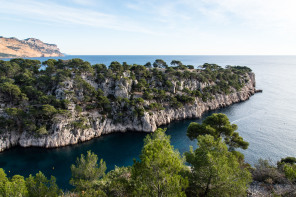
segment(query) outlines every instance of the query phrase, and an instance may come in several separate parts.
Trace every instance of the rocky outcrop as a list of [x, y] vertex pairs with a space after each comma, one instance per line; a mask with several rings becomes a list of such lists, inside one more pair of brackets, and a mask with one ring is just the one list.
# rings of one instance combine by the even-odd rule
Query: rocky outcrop
[[[243, 88], [228, 95], [220, 94], [214, 95], [214, 99], [203, 102], [201, 98], [196, 97], [196, 98], [193, 104], [186, 104], [180, 108], [166, 107], [165, 109], [157, 111], [144, 112], [144, 116], [139, 117], [130, 115], [123, 117], [121, 121], [115, 121], [112, 117], [108, 117], [99, 113], [95, 110], [78, 112], [75, 109], [75, 104], [71, 104], [67, 107], [71, 115], [58, 115], [54, 117], [54, 122], [52, 126], [52, 131], [50, 134], [42, 136], [37, 136], [25, 131], [21, 133], [14, 132], [6, 133], [0, 135], [0, 151], [2, 151], [16, 145], [24, 147], [34, 146], [50, 148], [64, 146], [81, 142], [86, 141], [99, 136], [115, 132], [137, 131], [144, 132], [154, 132], [158, 126], [168, 124], [173, 121], [189, 118], [199, 118], [204, 112], [228, 106], [234, 103], [242, 102], [246, 100], [255, 93], [255, 74], [251, 72], [246, 75], [246, 82]], [[105, 94], [112, 94], [126, 98], [130, 96], [130, 90], [132, 86], [131, 81], [122, 77], [121, 79], [114, 82], [106, 80], [101, 85]], [[178, 88], [198, 89], [202, 84], [189, 80], [181, 80]], [[62, 98], [68, 97], [62, 93], [66, 90], [71, 90], [74, 84], [70, 81], [66, 81], [63, 87], [58, 88], [55, 96]], [[84, 120], [84, 128], [73, 128], [72, 123], [78, 120], [78, 118]], [[86, 77], [83, 78], [94, 86], [98, 86], [98, 84], [94, 83]], [[144, 101], [148, 103], [153, 101]]]
[[296, 195], [296, 186], [292, 184], [269, 184], [255, 181], [251, 183], [247, 191], [247, 196], [250, 197], [262, 197], [281, 196], [287, 196], [291, 197]]
[[48, 44], [43, 42], [38, 39], [33, 38], [29, 38], [24, 40], [19, 40], [16, 38], [8, 38], [0, 37], [0, 58], [6, 58], [27, 57], [54, 57], [63, 56], [56, 44]]

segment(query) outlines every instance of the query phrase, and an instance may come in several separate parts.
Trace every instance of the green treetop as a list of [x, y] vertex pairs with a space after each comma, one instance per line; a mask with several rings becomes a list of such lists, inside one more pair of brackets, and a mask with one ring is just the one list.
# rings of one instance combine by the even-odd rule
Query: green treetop
[[287, 158], [282, 158], [281, 161], [279, 161], [277, 165], [278, 165], [278, 168], [282, 170], [287, 178], [293, 183], [296, 183], [296, 158], [294, 157], [285, 157]]
[[181, 176], [181, 172], [185, 169], [184, 162], [180, 156], [179, 152], [173, 149], [173, 148], [170, 144], [170, 140], [168, 136], [165, 135], [164, 130], [158, 129], [153, 134], [146, 137], [144, 141], [144, 146], [142, 150], [142, 154], [140, 156], [140, 161], [135, 162], [132, 168], [132, 176], [135, 181], [136, 195], [139, 196], [185, 196], [184, 190], [187, 186], [187, 182], [186, 178]]
[[17, 175], [13, 176], [11, 179], [7, 178], [7, 176], [2, 168], [0, 168], [0, 196], [28, 196], [28, 192], [26, 187], [26, 183], [23, 176]]
[[[103, 177], [105, 174], [106, 168], [106, 164], [101, 158], [99, 166], [97, 162], [98, 160], [98, 156], [90, 151], [88, 151], [86, 156], [85, 157], [82, 153], [80, 158], [77, 158], [76, 165], [72, 165], [71, 167], [72, 177], [70, 181], [70, 184], [76, 187], [76, 191], [81, 192], [87, 192], [95, 194], [93, 195], [98, 194], [97, 192], [101, 192], [98, 188], [99, 184], [99, 179]], [[97, 191], [94, 193], [93, 189], [97, 189]]]
[[19, 175], [15, 175], [11, 178], [7, 178], [7, 176], [2, 168], [0, 168], [0, 196], [7, 197], [55, 197], [59, 196], [62, 192], [57, 186], [55, 177], [51, 176], [51, 179], [47, 179], [43, 173], [41, 172], [37, 173], [35, 177], [31, 175], [28, 178], [24, 179], [24, 177]]
[[201, 124], [194, 122], [190, 123], [189, 127], [187, 129], [187, 135], [191, 140], [195, 139], [200, 135], [205, 135], [207, 134], [212, 136], [216, 139], [222, 137], [227, 145], [228, 145], [230, 150], [235, 150], [233, 149], [238, 148], [247, 149], [249, 144], [249, 143], [243, 140], [244, 139], [240, 136], [239, 136], [238, 132], [234, 132], [237, 130], [237, 125], [233, 124], [231, 124], [228, 118], [225, 114], [219, 113], [215, 113], [210, 116], [207, 117]]
[[167, 68], [168, 66], [164, 60], [160, 59], [156, 59], [154, 63], [153, 62], [153, 67], [158, 68]]
[[50, 179], [47, 179], [45, 175], [43, 173], [39, 171], [35, 176], [30, 175], [27, 179], [26, 177], [26, 184], [28, 191], [30, 197], [38, 197], [42, 196], [51, 197], [57, 197], [62, 192], [58, 187], [56, 183], [56, 178], [53, 176], [52, 175]]
[[191, 166], [191, 172], [189, 175], [190, 186], [187, 190], [187, 194], [190, 196], [210, 196], [212, 197], [217, 196], [221, 196], [225, 197], [230, 196], [242, 196], [246, 195], [247, 184], [252, 181], [250, 172], [246, 169], [241, 167], [239, 163], [238, 158], [233, 154], [227, 150], [226, 143], [222, 142], [221, 138], [216, 139], [210, 135], [203, 136], [197, 136], [199, 149], [198, 147], [194, 152], [192, 146], [190, 152], [185, 153], [186, 160]]

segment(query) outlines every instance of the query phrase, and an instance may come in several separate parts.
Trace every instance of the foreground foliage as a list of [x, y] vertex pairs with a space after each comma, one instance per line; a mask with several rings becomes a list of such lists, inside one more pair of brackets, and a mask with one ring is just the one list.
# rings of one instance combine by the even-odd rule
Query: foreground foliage
[[200, 124], [195, 122], [191, 122], [187, 130], [187, 136], [192, 140], [197, 138], [198, 136], [207, 134], [212, 136], [216, 139], [214, 140], [219, 140], [219, 138], [223, 138], [224, 142], [228, 145], [230, 150], [232, 151], [236, 148], [238, 148], [247, 149], [249, 144], [248, 142], [244, 141], [242, 137], [241, 136], [240, 137], [238, 132], [234, 132], [237, 130], [237, 125], [233, 124], [231, 124], [228, 118], [225, 114], [219, 113], [220, 114], [215, 113], [210, 116], [209, 116]]
[[296, 170], [295, 164], [296, 158], [294, 157], [288, 157], [281, 159], [275, 166], [271, 161], [260, 159], [256, 165], [254, 169], [252, 169], [252, 174], [254, 185], [261, 187], [261, 190], [265, 192], [263, 195], [275, 196], [292, 197], [296, 196], [296, 182], [295, 178]]
[[72, 165], [71, 167], [72, 177], [70, 181], [70, 184], [74, 186], [76, 191], [86, 191], [92, 188], [98, 188], [98, 180], [104, 176], [107, 168], [106, 169], [106, 164], [101, 158], [99, 166], [98, 164], [98, 156], [93, 153], [90, 151], [88, 151], [86, 156], [82, 155], [81, 156], [80, 158], [77, 158], [76, 165]]
[[0, 196], [10, 197], [15, 196], [23, 197], [22, 196], [38, 197], [42, 196], [53, 197], [59, 196], [63, 192], [57, 186], [55, 177], [52, 176], [51, 179], [47, 179], [42, 172], [37, 173], [35, 177], [31, 175], [28, 178], [24, 179], [24, 177], [19, 175], [15, 175], [11, 178], [8, 178], [3, 169], [0, 168]]
[[199, 148], [193, 151], [192, 146], [190, 152], [185, 153], [186, 161], [191, 165], [192, 171], [189, 175], [191, 185], [188, 193], [192, 196], [241, 196], [246, 195], [247, 184], [251, 182], [251, 174], [247, 169], [242, 167], [238, 161], [237, 157], [227, 150], [226, 144], [222, 142], [220, 138], [216, 140], [213, 136], [207, 135], [203, 136], [199, 136], [197, 139]]
[[181, 157], [178, 151], [174, 150], [170, 143], [169, 137], [166, 135], [162, 129], [158, 129], [154, 134], [145, 138], [141, 156], [140, 157], [140, 161], [135, 162], [132, 168], [132, 178], [135, 180], [136, 196], [185, 196], [184, 190], [187, 186], [187, 177], [182, 177], [181, 173], [186, 170], [186, 166], [184, 165], [184, 161]]

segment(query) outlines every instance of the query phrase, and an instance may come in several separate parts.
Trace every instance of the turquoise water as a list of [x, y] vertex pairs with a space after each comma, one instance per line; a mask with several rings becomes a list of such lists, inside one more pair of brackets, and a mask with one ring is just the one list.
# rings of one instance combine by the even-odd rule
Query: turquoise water
[[[248, 150], [244, 151], [246, 161], [253, 164], [260, 158], [269, 159], [274, 162], [283, 157], [292, 156], [296, 157], [296, 90], [295, 86], [296, 82], [296, 56], [67, 56], [59, 59], [81, 58], [93, 64], [98, 63], [105, 63], [107, 66], [112, 61], [142, 64], [160, 58], [168, 62], [174, 59], [182, 61], [185, 64], [200, 65], [206, 62], [218, 64], [222, 66], [229, 65], [242, 65], [250, 67], [256, 74], [257, 89], [264, 89], [263, 93], [259, 93], [251, 97], [248, 101], [215, 111], [227, 114], [231, 122], [237, 124], [239, 133], [250, 143]], [[146, 134], [142, 133], [116, 133], [101, 137], [81, 144], [54, 149], [34, 148], [24, 148], [16, 147], [0, 153], [0, 167], [5, 169], [9, 175], [18, 174], [26, 176], [37, 173], [40, 170], [48, 176], [53, 174], [57, 179], [58, 184], [63, 188], [69, 188], [68, 182], [71, 175], [70, 166], [80, 154], [85, 154], [87, 150], [91, 150], [106, 161], [108, 170], [112, 170], [115, 165], [120, 166], [132, 165], [133, 161], [133, 157], [137, 159], [140, 153], [144, 138]], [[167, 132], [171, 137], [172, 144], [182, 153], [189, 150], [189, 145], [196, 147], [196, 142], [189, 140], [186, 136], [186, 129], [191, 121], [201, 122], [202, 119], [194, 119], [190, 120], [177, 121], [165, 126], [168, 128]], [[203, 118], [214, 112], [205, 113]], [[48, 58], [35, 58], [43, 61]]]

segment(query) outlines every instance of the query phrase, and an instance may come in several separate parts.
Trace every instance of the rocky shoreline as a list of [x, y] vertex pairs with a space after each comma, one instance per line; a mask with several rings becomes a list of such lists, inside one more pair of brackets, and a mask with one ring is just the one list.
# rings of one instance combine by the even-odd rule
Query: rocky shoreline
[[57, 115], [52, 126], [52, 133], [42, 136], [37, 136], [25, 131], [21, 133], [16, 131], [12, 131], [1, 134], [0, 139], [0, 151], [2, 151], [18, 145], [22, 147], [28, 147], [32, 146], [37, 147], [53, 148], [75, 144], [93, 139], [102, 135], [117, 132], [135, 131], [144, 132], [153, 132], [159, 126], [167, 124], [175, 120], [178, 120], [190, 118], [199, 118], [204, 112], [217, 109], [228, 106], [232, 104], [248, 100], [252, 95], [256, 93], [255, 84], [255, 73], [248, 73], [248, 81], [241, 90], [227, 95], [223, 94], [216, 94], [213, 99], [206, 102], [203, 102], [201, 98], [196, 98], [193, 104], [186, 104], [180, 108], [167, 108], [163, 110], [155, 111], [153, 113], [149, 112], [144, 112], [144, 116], [140, 117], [131, 117], [123, 122], [118, 123], [113, 120], [102, 115], [96, 111], [82, 112], [80, 116], [86, 117], [87, 121], [84, 123], [87, 128], [83, 129], [74, 129], [69, 126], [75, 119], [78, 116], [74, 106], [70, 104], [68, 109], [71, 113], [71, 117], [65, 117], [62, 115]]

